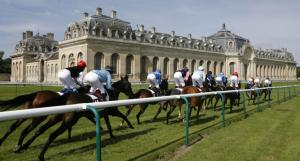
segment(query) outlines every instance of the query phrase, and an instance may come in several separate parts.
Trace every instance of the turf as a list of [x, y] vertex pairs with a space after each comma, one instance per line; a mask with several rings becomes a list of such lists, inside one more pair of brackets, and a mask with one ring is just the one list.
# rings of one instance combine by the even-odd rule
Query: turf
[[[177, 110], [174, 111], [169, 126], [164, 123], [166, 112], [162, 112], [157, 120], [150, 122], [158, 107], [157, 105], [151, 105], [141, 117], [142, 124], [137, 126], [135, 116], [140, 109], [136, 106], [129, 118], [135, 129], [130, 129], [126, 127], [119, 127], [120, 122], [120, 118], [111, 118], [112, 125], [115, 138], [110, 139], [104, 124], [103, 123], [102, 144], [103, 161], [141, 160], [157, 160], [155, 159], [167, 160], [171, 158], [178, 147], [184, 146], [185, 127], [185, 123], [177, 121]], [[73, 128], [72, 135], [72, 139], [68, 141], [66, 132], [58, 138], [50, 147], [45, 156], [47, 160], [54, 161], [95, 160], [95, 126], [86, 119], [81, 119]], [[244, 120], [244, 116], [240, 108], [229, 114], [227, 109], [225, 116], [227, 128], [221, 128], [221, 118], [220, 111], [214, 112], [210, 109], [201, 112], [200, 120], [195, 118], [194, 110], [190, 122], [190, 137], [191, 141], [198, 138], [199, 134], [206, 135], [221, 133], [222, 130], [229, 128], [238, 123], [242, 124], [257, 115], [260, 115], [266, 112], [256, 113], [256, 106], [252, 105], [247, 107], [248, 118]], [[28, 150], [20, 154], [16, 154], [12, 151], [17, 142], [22, 129], [23, 129], [31, 122], [27, 121], [7, 138], [7, 139], [0, 147], [0, 161], [20, 160], [25, 161], [37, 160], [37, 156], [47, 139], [50, 133], [56, 129], [58, 125], [50, 129], [44, 134], [38, 138]], [[0, 86], [0, 99], [6, 99], [14, 97], [17, 95], [45, 89], [59, 90], [59, 87], [31, 86]], [[284, 97], [289, 100], [288, 96], [292, 96], [294, 91], [292, 88], [289, 90], [278, 90], [279, 97], [277, 97], [277, 90], [273, 90], [272, 99], [272, 108], [279, 102], [285, 101]], [[7, 121], [5, 122], [0, 122], [0, 138], [14, 121]], [[300, 84], [297, 82], [289, 82], [287, 83], [274, 83], [274, 85]], [[260, 105], [263, 111], [267, 111], [267, 101]], [[135, 85], [134, 90], [147, 87], [144, 85]], [[126, 107], [119, 107], [124, 114], [126, 111]], [[291, 147], [291, 150], [286, 152], [286, 155], [293, 152]], [[269, 140], [265, 145], [269, 144], [273, 140]], [[254, 151], [250, 156], [256, 154]], [[249, 142], [250, 147], [254, 146]], [[298, 88], [296, 92], [300, 91]], [[248, 147], [241, 147], [246, 149]]]

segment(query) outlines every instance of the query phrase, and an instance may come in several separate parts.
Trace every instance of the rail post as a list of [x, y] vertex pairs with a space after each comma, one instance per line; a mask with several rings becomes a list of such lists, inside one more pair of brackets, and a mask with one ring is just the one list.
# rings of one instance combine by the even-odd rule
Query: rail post
[[291, 96], [290, 93], [290, 88], [292, 87], [288, 87], [289, 93], [289, 100]]
[[186, 135], [185, 140], [185, 145], [188, 146], [189, 142], [189, 102], [187, 98], [186, 97], [182, 97], [182, 98], [185, 102], [186, 105], [185, 108], [186, 106], [185, 111], [186, 111], [185, 114], [185, 118], [186, 122], [185, 124], [186, 126], [185, 131]]
[[280, 88], [277, 88], [277, 103], [279, 104], [280, 103], [279, 98], [279, 92]]
[[243, 99], [243, 108], [244, 118], [248, 117], [247, 116], [246, 108], [245, 101], [245, 97], [244, 92], [241, 92]]
[[285, 87], [283, 87], [284, 93], [284, 101], [286, 101], [285, 94]]
[[221, 111], [222, 119], [222, 127], [225, 127], [225, 99], [223, 94], [221, 93], [216, 93], [219, 94], [221, 96], [222, 108], [222, 113]]
[[271, 95], [270, 97], [271, 93], [271, 88], [268, 87], [267, 91], [268, 89], [268, 108], [271, 108], [270, 103]]
[[95, 107], [87, 105], [86, 108], [86, 109], [90, 111], [94, 114], [95, 118], [96, 126], [96, 161], [102, 161], [101, 150], [101, 136], [100, 121], [100, 115], [96, 109]]
[[256, 89], [257, 97], [257, 112], [258, 112], [262, 111], [260, 109], [260, 94], [259, 89]]
[[296, 96], [296, 86], [294, 84], [294, 96]]

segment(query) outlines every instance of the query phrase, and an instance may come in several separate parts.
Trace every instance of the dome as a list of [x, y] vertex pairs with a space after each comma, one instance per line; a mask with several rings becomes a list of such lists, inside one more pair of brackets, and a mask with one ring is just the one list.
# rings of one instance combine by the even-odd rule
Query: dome
[[110, 31], [114, 33], [117, 32], [121, 34], [127, 31], [131, 31], [132, 29], [129, 22], [118, 19], [116, 15], [116, 11], [112, 11], [111, 16], [104, 15], [103, 16], [101, 7], [96, 9], [96, 14], [91, 16], [89, 16], [87, 12], [83, 13], [84, 17], [81, 19], [70, 24], [67, 29], [65, 33], [65, 39], [68, 39], [83, 36], [88, 34], [89, 35], [100, 35], [100, 32], [105, 35], [109, 34]]

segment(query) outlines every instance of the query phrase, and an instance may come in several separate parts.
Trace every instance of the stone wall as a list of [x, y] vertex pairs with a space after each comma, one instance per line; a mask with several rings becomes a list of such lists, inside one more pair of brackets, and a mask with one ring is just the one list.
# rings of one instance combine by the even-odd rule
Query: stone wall
[[10, 81], [10, 74], [8, 73], [0, 73], [0, 81]]

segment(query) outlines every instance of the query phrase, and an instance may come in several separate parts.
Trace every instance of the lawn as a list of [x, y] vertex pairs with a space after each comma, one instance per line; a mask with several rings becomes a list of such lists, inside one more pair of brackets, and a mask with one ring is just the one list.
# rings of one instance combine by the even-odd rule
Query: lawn
[[[137, 126], [135, 116], [139, 110], [138, 106], [133, 110], [129, 118], [135, 129], [130, 129], [126, 127], [119, 127], [120, 122], [120, 118], [111, 118], [112, 125], [115, 138], [110, 139], [105, 127], [103, 123], [104, 131], [101, 138], [103, 146], [102, 151], [104, 161], [140, 160], [157, 160], [155, 159], [167, 160], [173, 156], [173, 152], [184, 144], [185, 126], [184, 122], [178, 122], [176, 118], [178, 112], [175, 110], [173, 114], [169, 126], [164, 123], [166, 112], [163, 111], [157, 120], [153, 122], [149, 122], [156, 112], [158, 105], [151, 105], [141, 117], [142, 124]], [[73, 128], [71, 141], [67, 139], [67, 132], [56, 139], [56, 140], [50, 147], [45, 156], [47, 160], [54, 161], [95, 160], [95, 126], [86, 119], [81, 119]], [[210, 109], [201, 112], [200, 120], [195, 118], [195, 112], [192, 113], [192, 117], [190, 121], [190, 140], [199, 139], [199, 134], [206, 135], [217, 134], [228, 128], [236, 124], [241, 124], [266, 112], [256, 113], [256, 106], [247, 106], [248, 118], [244, 120], [242, 110], [237, 110], [231, 113], [226, 112], [226, 125], [234, 124], [221, 129], [221, 120], [220, 111], [214, 112]], [[37, 160], [37, 156], [47, 139], [50, 133], [56, 129], [58, 125], [53, 127], [44, 134], [38, 138], [28, 150], [20, 154], [16, 154], [12, 151], [17, 142], [22, 129], [23, 129], [31, 122], [27, 121], [7, 138], [7, 139], [0, 147], [0, 161], [20, 160], [25, 161]], [[6, 99], [14, 97], [17, 95], [45, 89], [59, 90], [59, 87], [31, 86], [18, 86], [18, 89], [14, 86], [0, 86], [0, 99]], [[284, 95], [287, 97], [293, 94], [294, 90], [281, 90], [278, 91], [279, 95], [279, 103], [284, 101]], [[5, 122], [0, 122], [0, 138], [14, 121], [7, 121]], [[276, 109], [276, 105], [278, 100], [277, 95], [277, 91], [273, 89], [272, 102], [272, 109]], [[297, 82], [289, 82], [287, 83], [274, 83], [274, 85], [300, 84]], [[261, 104], [263, 111], [267, 111], [267, 101]], [[135, 90], [147, 87], [143, 85], [135, 85], [133, 89]], [[119, 107], [124, 114], [126, 111], [126, 107]], [[299, 104], [296, 99], [294, 102]]]

